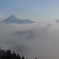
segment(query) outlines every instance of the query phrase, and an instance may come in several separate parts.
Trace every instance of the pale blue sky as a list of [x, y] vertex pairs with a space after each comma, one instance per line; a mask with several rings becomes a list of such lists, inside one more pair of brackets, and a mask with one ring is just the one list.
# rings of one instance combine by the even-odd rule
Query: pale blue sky
[[2, 17], [6, 15], [10, 15], [15, 14], [21, 16], [25, 18], [36, 20], [50, 20], [59, 19], [59, 0], [0, 0], [0, 19], [2, 15]]

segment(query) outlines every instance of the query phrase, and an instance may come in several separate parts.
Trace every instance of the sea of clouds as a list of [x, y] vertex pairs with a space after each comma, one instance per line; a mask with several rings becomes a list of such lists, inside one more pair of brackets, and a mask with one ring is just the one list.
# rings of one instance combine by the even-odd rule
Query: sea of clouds
[[42, 59], [59, 59], [59, 22], [53, 22], [51, 23], [40, 23], [26, 24], [0, 24], [0, 44], [1, 48], [7, 50], [7, 49], [11, 49], [11, 50], [16, 52], [17, 53], [18, 53], [22, 56], [23, 55], [28, 58], [30, 59], [30, 58], [34, 59], [36, 57]]

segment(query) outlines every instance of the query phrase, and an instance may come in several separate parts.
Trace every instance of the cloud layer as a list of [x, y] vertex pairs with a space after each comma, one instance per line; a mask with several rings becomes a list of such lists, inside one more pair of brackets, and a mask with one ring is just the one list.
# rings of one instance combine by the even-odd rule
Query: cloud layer
[[19, 55], [24, 55], [24, 56], [29, 58], [33, 58], [37, 57], [41, 59], [58, 59], [59, 57], [59, 23], [55, 23], [45, 24], [40, 23], [42, 24], [38, 23], [33, 23], [35, 24], [19, 24], [21, 25], [17, 24], [19, 25], [15, 24], [0, 24], [0, 45], [2, 48], [3, 49], [11, 49], [12, 51], [16, 51], [14, 52], [21, 54]]

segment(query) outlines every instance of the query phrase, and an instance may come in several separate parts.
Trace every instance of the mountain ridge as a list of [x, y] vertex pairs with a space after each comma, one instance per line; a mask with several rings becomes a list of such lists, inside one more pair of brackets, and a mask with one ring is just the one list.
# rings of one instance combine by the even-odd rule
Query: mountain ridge
[[1, 21], [0, 22], [1, 23], [5, 23], [12, 24], [10, 23], [20, 24], [24, 24], [31, 23], [35, 23], [35, 22], [28, 19], [25, 19], [25, 20], [17, 18], [15, 15], [12, 15], [7, 18]]

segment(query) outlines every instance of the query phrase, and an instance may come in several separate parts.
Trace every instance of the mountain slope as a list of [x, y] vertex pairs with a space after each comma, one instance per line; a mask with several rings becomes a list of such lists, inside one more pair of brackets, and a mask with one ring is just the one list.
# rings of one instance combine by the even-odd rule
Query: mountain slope
[[11, 15], [11, 16], [4, 20], [0, 22], [1, 23], [6, 23], [11, 24], [9, 23], [21, 24], [32, 23], [33, 23], [35, 22], [28, 19], [22, 20], [23, 19], [18, 19], [15, 15]]

